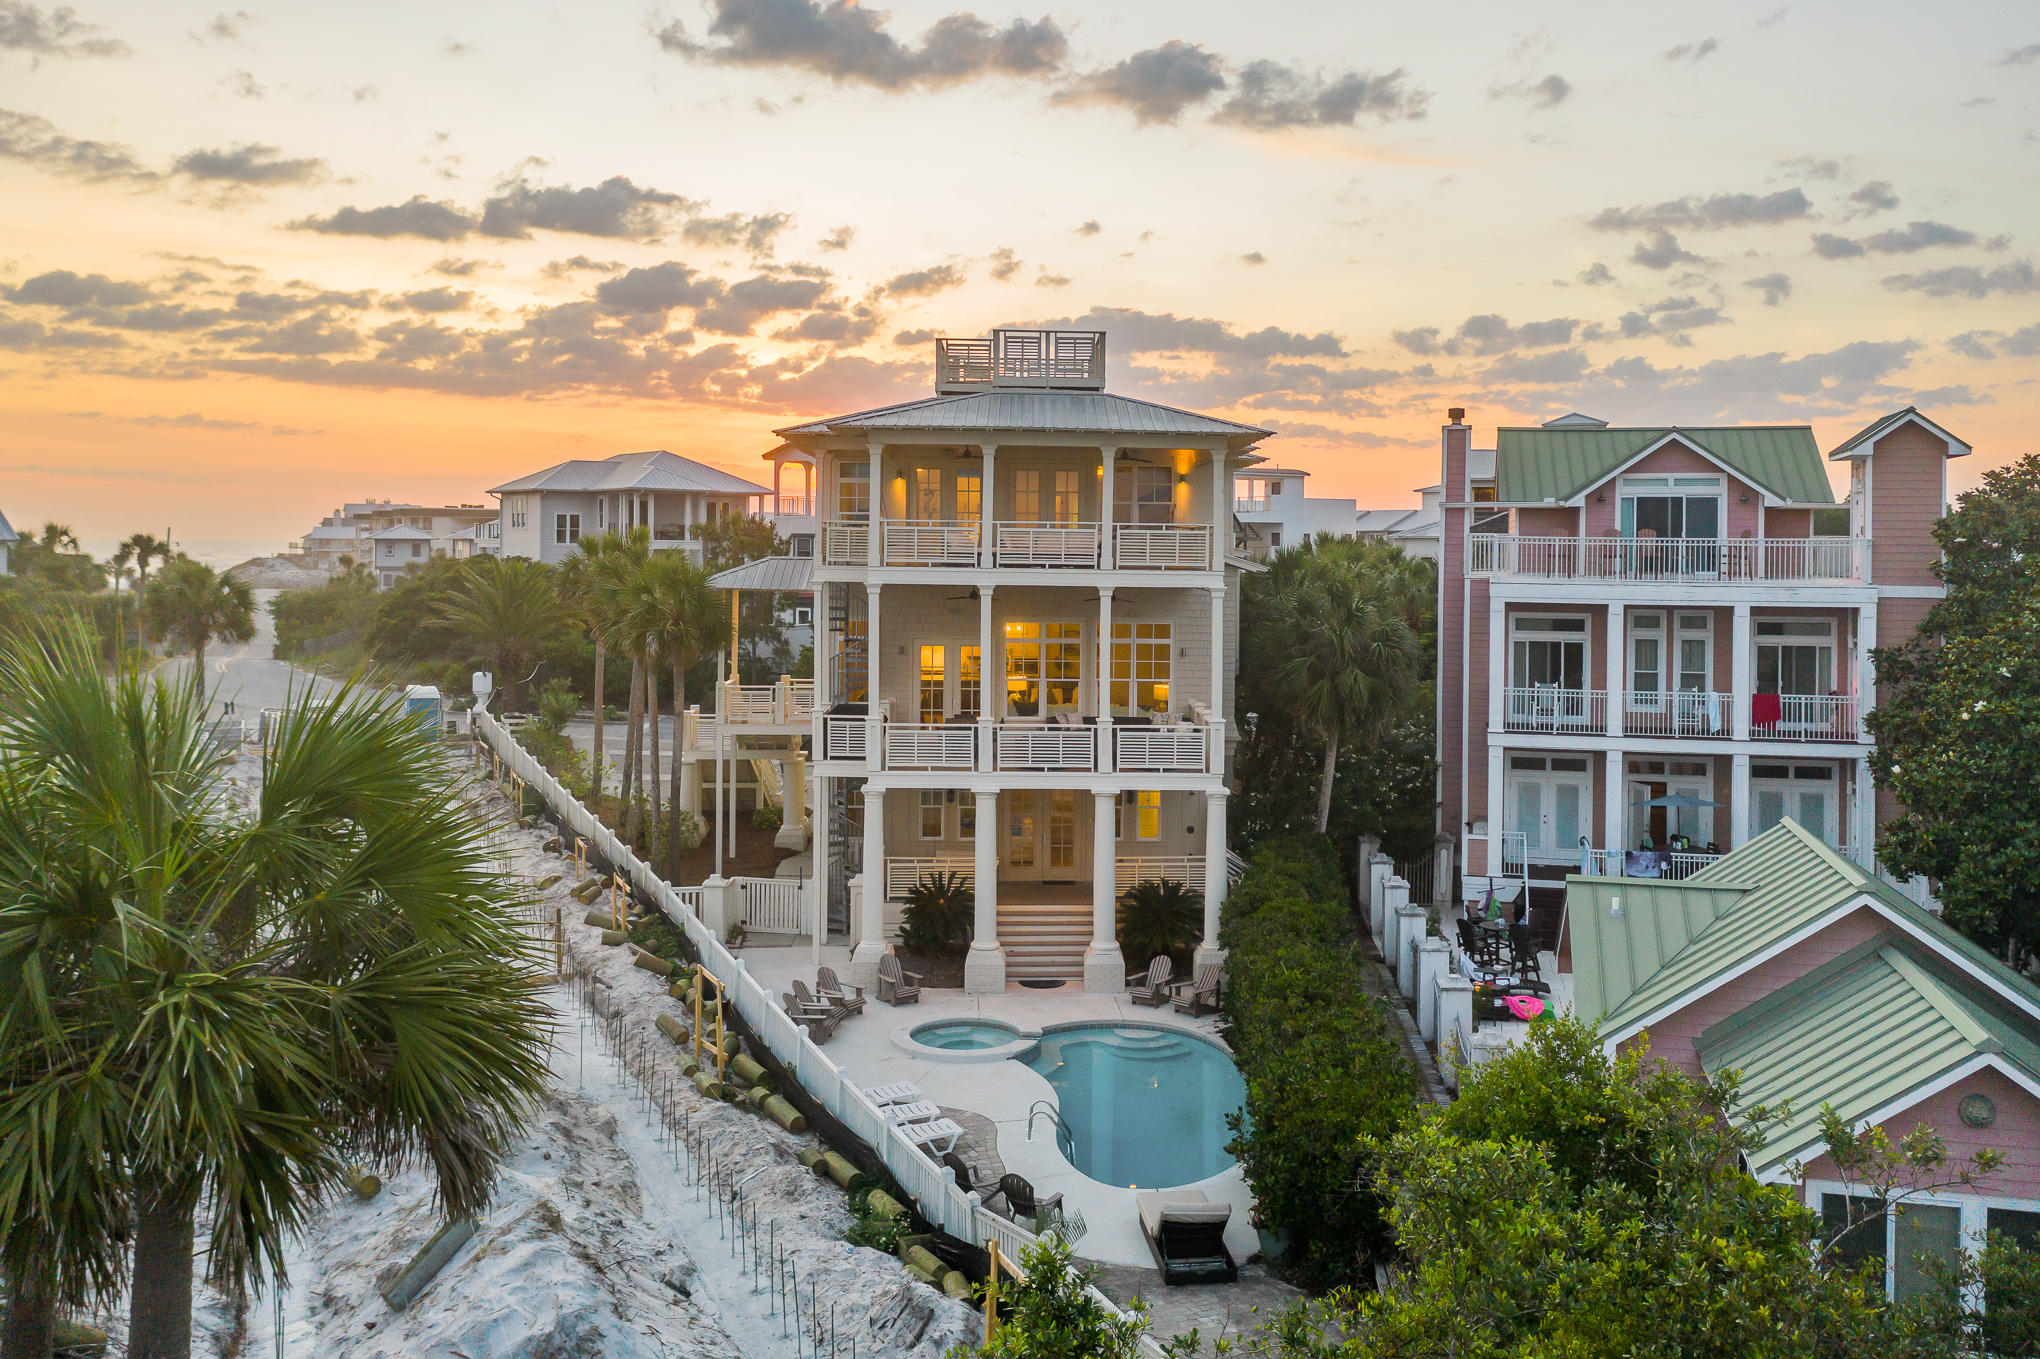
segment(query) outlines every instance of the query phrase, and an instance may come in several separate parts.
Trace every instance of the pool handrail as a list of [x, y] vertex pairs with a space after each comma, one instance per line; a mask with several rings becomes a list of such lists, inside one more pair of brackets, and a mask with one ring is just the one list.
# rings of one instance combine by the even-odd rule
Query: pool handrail
[[1074, 1133], [1053, 1102], [1046, 1099], [1037, 1099], [1030, 1107], [1027, 1123], [1026, 1140], [1031, 1142], [1036, 1115], [1046, 1115], [1051, 1121], [1056, 1131], [1058, 1149], [1073, 1166], [1076, 1156]]

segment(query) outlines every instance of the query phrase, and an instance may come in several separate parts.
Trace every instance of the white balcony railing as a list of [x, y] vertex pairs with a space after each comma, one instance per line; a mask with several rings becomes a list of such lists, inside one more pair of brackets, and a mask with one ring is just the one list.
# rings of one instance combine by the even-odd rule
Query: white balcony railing
[[1695, 852], [1639, 851], [1581, 849], [1581, 872], [1594, 876], [1678, 880], [1688, 877], [1717, 860], [1721, 855]]
[[807, 721], [813, 712], [814, 680], [783, 677], [779, 682], [769, 685], [722, 685], [721, 719], [733, 725], [788, 725]]
[[960, 876], [966, 889], [974, 889], [974, 859], [970, 856], [936, 856], [932, 857], [887, 857], [884, 867], [885, 892], [888, 900], [902, 900], [913, 887], [925, 877], [942, 878], [952, 873]]
[[1661, 736], [1728, 737], [1732, 734], [1733, 696], [1726, 693], [1693, 690], [1672, 692], [1660, 691], [1640, 692], [1632, 691], [1624, 693], [1623, 730], [1628, 735]]
[[868, 719], [864, 715], [827, 716], [824, 720], [824, 747], [823, 758], [828, 760], [860, 762], [869, 759]]
[[832, 522], [823, 524], [823, 561], [827, 566], [865, 566], [869, 560], [870, 526], [865, 523]]
[[1001, 567], [1055, 567], [1096, 568], [1100, 566], [1101, 527], [1094, 523], [1060, 524], [1002, 521], [994, 524], [994, 565]]
[[1119, 569], [1184, 569], [1207, 570], [1213, 567], [1213, 535], [1211, 526], [1200, 524], [1120, 524], [1113, 527], [1113, 548], [1111, 565]]
[[884, 564], [890, 566], [928, 565], [974, 567], [978, 564], [980, 525], [975, 521], [952, 521], [886, 520], [882, 525]]
[[1183, 883], [1201, 892], [1203, 888], [1205, 859], [1201, 855], [1176, 856], [1118, 857], [1115, 862], [1116, 891], [1123, 892], [1143, 881], [1175, 881]]
[[1529, 733], [1560, 732], [1596, 733], [1606, 731], [1606, 690], [1567, 689], [1556, 686], [1535, 685], [1527, 687], [1510, 687], [1503, 690], [1503, 731]]
[[1754, 705], [1771, 696], [1761, 695], [1754, 701], [1750, 734], [1753, 739], [1791, 741], [1857, 741], [1860, 737], [1856, 698], [1852, 695], [1817, 695], [1777, 694], [1779, 709], [1777, 721], [1758, 721], [1759, 716], [1769, 716]]
[[1264, 513], [1269, 509], [1269, 500], [1264, 497], [1257, 498], [1235, 498], [1235, 513], [1253, 514]]
[[999, 329], [982, 338], [937, 338], [936, 343], [937, 392], [986, 386], [1102, 388], [1104, 377], [1106, 332], [1017, 329]]
[[1114, 726], [1110, 728], [1113, 748], [1113, 769], [1125, 772], [1202, 772], [1207, 768], [1210, 731], [1208, 727], [1185, 724], [1166, 726]]
[[1092, 771], [1097, 765], [1097, 728], [1092, 726], [1067, 727], [1044, 725], [1022, 725], [1009, 722], [998, 725], [995, 736], [996, 768], [1009, 771]]
[[884, 760], [886, 769], [971, 770], [976, 766], [977, 732], [974, 724], [918, 724], [890, 723], [883, 727]]
[[1862, 581], [1869, 579], [1869, 538], [1688, 539], [1470, 534], [1467, 540], [1467, 574], [1562, 580], [1761, 580], [1791, 582]]

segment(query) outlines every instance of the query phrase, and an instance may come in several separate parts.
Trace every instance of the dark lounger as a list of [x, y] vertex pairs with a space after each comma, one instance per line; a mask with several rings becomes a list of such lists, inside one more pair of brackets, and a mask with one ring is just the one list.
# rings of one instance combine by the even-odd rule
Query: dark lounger
[[1236, 1282], [1239, 1270], [1222, 1238], [1232, 1210], [1230, 1205], [1210, 1202], [1202, 1192], [1192, 1189], [1141, 1191], [1136, 1198], [1142, 1228], [1166, 1285]]

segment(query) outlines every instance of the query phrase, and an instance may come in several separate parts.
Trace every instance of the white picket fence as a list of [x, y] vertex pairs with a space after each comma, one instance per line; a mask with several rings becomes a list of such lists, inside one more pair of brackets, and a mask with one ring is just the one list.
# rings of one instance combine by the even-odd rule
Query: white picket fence
[[476, 712], [473, 729], [518, 777], [537, 793], [568, 828], [590, 841], [596, 850], [685, 932], [706, 968], [725, 981], [736, 1011], [800, 1084], [821, 1105], [844, 1124], [854, 1136], [873, 1148], [925, 1219], [954, 1236], [980, 1245], [996, 1239], [1004, 1256], [1013, 1261], [1036, 1239], [1030, 1231], [984, 1208], [978, 1195], [960, 1190], [947, 1169], [921, 1152], [785, 1013], [768, 992], [701, 922], [687, 893], [668, 884], [564, 788], [488, 713]]
[[802, 880], [785, 878], [734, 877], [730, 881], [739, 893], [743, 903], [743, 920], [746, 928], [754, 932], [804, 934], [811, 931], [811, 922], [805, 909]]

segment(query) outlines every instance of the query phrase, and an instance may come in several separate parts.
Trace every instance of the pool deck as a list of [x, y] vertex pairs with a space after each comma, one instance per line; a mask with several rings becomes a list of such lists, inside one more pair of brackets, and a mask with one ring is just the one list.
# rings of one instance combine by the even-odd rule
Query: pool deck
[[[824, 1049], [850, 1079], [862, 1087], [912, 1080], [936, 1104], [980, 1113], [996, 1126], [998, 1153], [1007, 1171], [1025, 1176], [1041, 1195], [1063, 1192], [1066, 1210], [1081, 1212], [1088, 1229], [1075, 1248], [1078, 1255], [1107, 1264], [1153, 1268], [1153, 1259], [1140, 1228], [1132, 1189], [1099, 1183], [1080, 1173], [1063, 1157], [1045, 1120], [1036, 1122], [1036, 1136], [1028, 1137], [1028, 1110], [1038, 1099], [1055, 1104], [1055, 1091], [1043, 1077], [1019, 1062], [974, 1053], [923, 1049], [905, 1037], [909, 1028], [943, 1019], [995, 1019], [1022, 1029], [1081, 1022], [1120, 1022], [1185, 1030], [1216, 1040], [1215, 1023], [1210, 1017], [1192, 1019], [1167, 1008], [1138, 1007], [1122, 997], [1085, 994], [1075, 982], [1057, 990], [1026, 989], [1015, 983], [999, 996], [971, 997], [958, 990], [923, 989], [920, 1003], [895, 1008], [871, 997], [863, 1013], [841, 1024]], [[1237, 1166], [1197, 1185], [1211, 1200], [1234, 1205], [1225, 1241], [1241, 1262], [1258, 1252], [1258, 1238], [1251, 1221], [1252, 1200]], [[747, 948], [741, 952], [747, 970], [776, 995], [796, 976], [812, 986], [815, 975], [808, 948]], [[822, 950], [822, 962], [847, 974], [848, 949], [832, 945]]]

